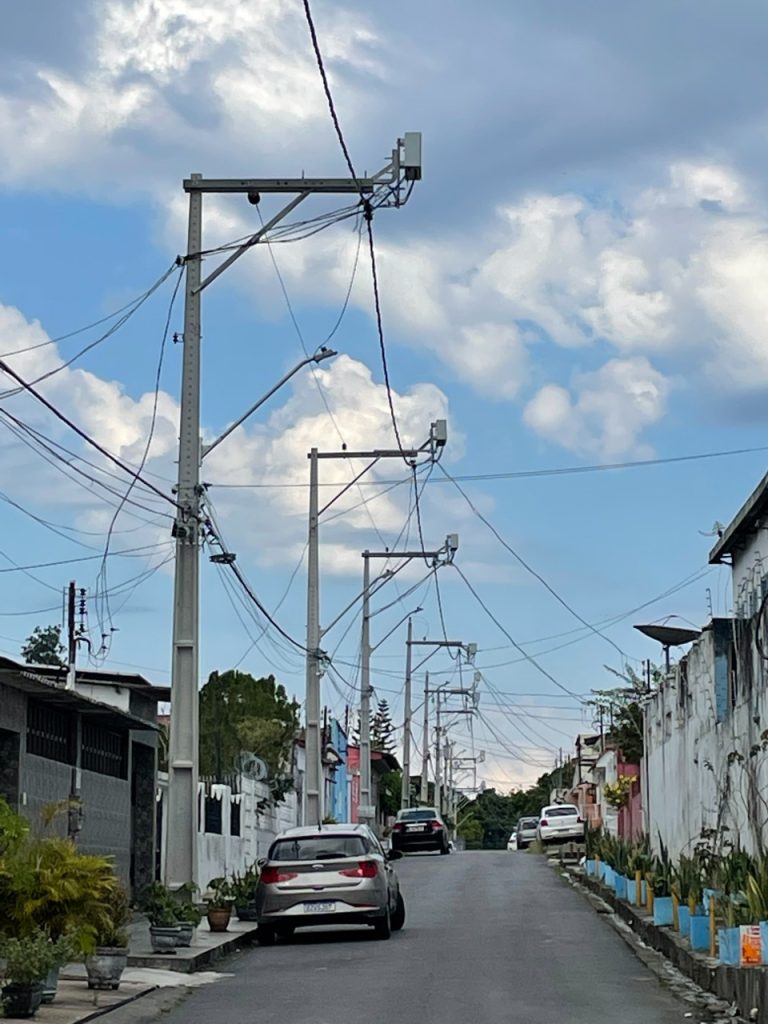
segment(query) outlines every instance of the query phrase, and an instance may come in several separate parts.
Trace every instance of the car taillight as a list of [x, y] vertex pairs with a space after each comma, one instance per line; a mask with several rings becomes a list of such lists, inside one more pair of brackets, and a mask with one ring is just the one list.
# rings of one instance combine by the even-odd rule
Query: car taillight
[[373, 878], [377, 876], [378, 872], [378, 867], [375, 861], [360, 861], [356, 868], [340, 870], [339, 874], [346, 877], [359, 878]]
[[548, 827], [549, 822], [545, 819], [540, 820], [540, 827]]
[[405, 826], [401, 823], [395, 823], [393, 827], [393, 832], [403, 832], [405, 828]]
[[432, 821], [432, 828], [435, 830], [443, 829], [444, 828], [443, 823], [436, 819]]
[[297, 877], [297, 873], [287, 872], [274, 867], [265, 867], [261, 873], [261, 881], [265, 884], [274, 884], [291, 880]]

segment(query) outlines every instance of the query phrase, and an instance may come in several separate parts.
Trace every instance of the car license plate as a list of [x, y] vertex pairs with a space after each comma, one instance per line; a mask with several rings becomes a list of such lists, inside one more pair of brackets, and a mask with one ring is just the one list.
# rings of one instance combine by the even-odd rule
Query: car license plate
[[406, 825], [406, 832], [422, 832], [426, 831], [427, 827], [422, 825]]
[[333, 901], [304, 902], [304, 912], [308, 914], [316, 914], [333, 913], [336, 909], [336, 903]]

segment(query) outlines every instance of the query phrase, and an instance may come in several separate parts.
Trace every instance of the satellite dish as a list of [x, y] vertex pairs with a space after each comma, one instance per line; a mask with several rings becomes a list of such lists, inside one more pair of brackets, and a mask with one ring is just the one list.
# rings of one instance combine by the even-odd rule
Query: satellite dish
[[240, 773], [245, 777], [257, 781], [264, 781], [268, 778], [269, 770], [266, 762], [253, 753], [243, 751], [240, 755]]

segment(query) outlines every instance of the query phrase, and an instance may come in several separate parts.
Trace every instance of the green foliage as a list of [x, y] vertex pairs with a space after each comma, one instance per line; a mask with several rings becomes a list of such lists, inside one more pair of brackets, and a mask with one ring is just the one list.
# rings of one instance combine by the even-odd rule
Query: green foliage
[[205, 899], [210, 909], [229, 909], [235, 901], [235, 894], [232, 883], [225, 877], [218, 877], [211, 880], [208, 885], [208, 889], [205, 895]]
[[386, 816], [396, 815], [400, 807], [402, 783], [402, 772], [398, 770], [384, 773], [380, 776], [378, 786], [379, 804], [382, 811]]
[[96, 929], [95, 941], [96, 945], [101, 947], [122, 948], [129, 945], [129, 935], [127, 929], [132, 917], [130, 904], [126, 890], [122, 885], [118, 883], [111, 897], [107, 913], [107, 919], [102, 921]]
[[671, 888], [672, 892], [678, 899], [680, 903], [695, 907], [702, 899], [702, 865], [695, 855], [691, 857], [682, 854], [675, 868]]
[[488, 789], [479, 794], [465, 810], [472, 810], [472, 817], [479, 825], [483, 833], [479, 848], [490, 849], [506, 849], [507, 841], [515, 828], [520, 817], [529, 816], [538, 817], [542, 807], [550, 803], [552, 788], [568, 788], [573, 784], [574, 766], [573, 762], [566, 762], [563, 766], [541, 776], [533, 786], [526, 790], [513, 791], [508, 795], [499, 794], [495, 789]]
[[29, 833], [28, 823], [15, 811], [9, 805], [4, 799], [0, 798], [0, 858], [18, 849]]
[[61, 641], [61, 627], [57, 625], [51, 625], [44, 627], [37, 626], [22, 646], [21, 651], [22, 656], [27, 664], [51, 665], [63, 667], [67, 664], [64, 658], [65, 649]]
[[152, 927], [174, 927], [179, 921], [178, 913], [179, 903], [168, 889], [159, 882], [154, 882], [147, 891], [142, 907]]
[[200, 775], [221, 778], [238, 770], [241, 751], [251, 751], [267, 762], [272, 780], [282, 776], [289, 766], [293, 742], [299, 723], [297, 702], [289, 700], [283, 686], [276, 683], [273, 676], [257, 679], [247, 673], [231, 670], [220, 674], [214, 671], [200, 691], [199, 700], [200, 726]]
[[484, 834], [482, 825], [474, 817], [470, 817], [458, 825], [458, 834], [464, 841], [467, 849], [479, 849], [482, 845]]
[[66, 962], [73, 953], [72, 942], [67, 936], [54, 940], [43, 930], [38, 929], [23, 937], [8, 937], [0, 938], [0, 959], [5, 960], [4, 977], [6, 983], [27, 984], [34, 984], [43, 980], [50, 971]]
[[380, 700], [371, 723], [371, 749], [379, 752], [393, 753], [395, 749], [394, 728], [388, 703], [386, 700]]
[[231, 882], [232, 897], [236, 907], [244, 907], [251, 903], [255, 898], [260, 876], [259, 868], [255, 865], [250, 865], [242, 875], [233, 875]]

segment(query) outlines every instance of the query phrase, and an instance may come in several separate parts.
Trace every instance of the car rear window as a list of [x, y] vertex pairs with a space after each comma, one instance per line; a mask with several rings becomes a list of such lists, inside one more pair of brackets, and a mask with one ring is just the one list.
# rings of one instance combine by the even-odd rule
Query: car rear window
[[577, 808], [573, 806], [557, 806], [555, 807], [546, 808], [543, 815], [545, 817], [555, 817], [578, 816], [579, 812]]
[[369, 852], [368, 843], [360, 836], [335, 835], [331, 833], [326, 835], [277, 840], [270, 850], [269, 859], [273, 861], [313, 861], [349, 858], [365, 855]]
[[437, 819], [437, 815], [436, 811], [427, 809], [415, 809], [402, 812], [397, 819], [401, 821], [428, 821]]
[[530, 828], [535, 828], [538, 824], [538, 818], [522, 818], [519, 823], [519, 828], [523, 829]]

